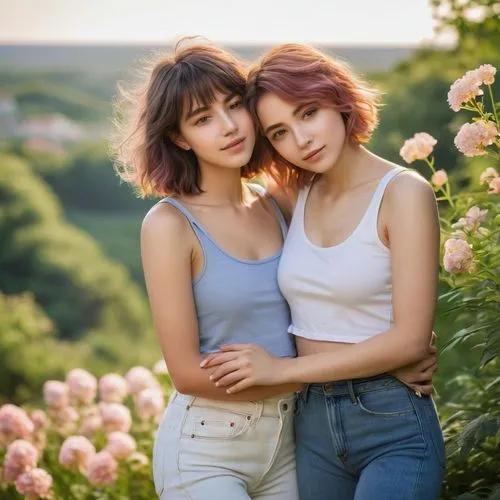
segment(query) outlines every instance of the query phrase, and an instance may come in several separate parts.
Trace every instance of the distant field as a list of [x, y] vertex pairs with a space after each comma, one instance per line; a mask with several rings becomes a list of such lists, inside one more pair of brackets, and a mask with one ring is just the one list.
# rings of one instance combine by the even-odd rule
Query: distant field
[[133, 279], [141, 285], [144, 284], [140, 259], [139, 231], [144, 214], [140, 212], [115, 213], [79, 211], [72, 210], [66, 214], [69, 221], [90, 234], [100, 245], [106, 254], [111, 258], [122, 264], [128, 269]]
[[[128, 46], [124, 45], [110, 46], [59, 45], [55, 46], [45, 45], [34, 46], [26, 45], [0, 45], [0, 65], [33, 70], [61, 69], [70, 70], [82, 70], [94, 75], [108, 75], [112, 74], [118, 77], [135, 63], [153, 51], [165, 49], [165, 47], [151, 46]], [[333, 54], [347, 61], [360, 71], [387, 71], [395, 64], [408, 58], [416, 51], [416, 46], [345, 46], [323, 45], [317, 47], [328, 53]], [[266, 45], [232, 45], [226, 47], [245, 60], [253, 60], [271, 47]]]

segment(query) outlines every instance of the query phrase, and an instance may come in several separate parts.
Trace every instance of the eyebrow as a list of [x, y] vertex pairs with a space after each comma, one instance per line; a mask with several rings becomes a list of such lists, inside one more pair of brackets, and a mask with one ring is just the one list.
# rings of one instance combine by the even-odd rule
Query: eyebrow
[[[307, 103], [301, 104], [295, 108], [292, 115], [295, 116], [304, 108], [312, 104], [313, 104], [313, 102], [309, 102]], [[265, 130], [264, 135], [268, 135], [269, 132], [284, 125], [282, 122], [280, 122], [270, 126]]]
[[[186, 121], [195, 116], [209, 110], [209, 106], [202, 106], [197, 108], [196, 108], [187, 113], [184, 119], [186, 120]], [[232, 92], [225, 97], [223, 101], [225, 105], [235, 97], [240, 95], [238, 93]]]

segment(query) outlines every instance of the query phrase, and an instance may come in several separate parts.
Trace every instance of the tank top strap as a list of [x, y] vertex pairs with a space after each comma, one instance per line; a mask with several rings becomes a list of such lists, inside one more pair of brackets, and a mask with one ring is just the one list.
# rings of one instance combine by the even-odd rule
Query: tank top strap
[[[288, 230], [288, 226], [285, 218], [277, 202], [273, 196], [269, 195], [270, 202], [274, 208], [277, 215], [278, 220], [282, 235], [284, 241], [286, 237]], [[257, 193], [261, 196], [265, 196], [268, 194], [266, 189], [262, 186], [258, 184], [252, 183], [248, 183], [247, 186], [252, 190]]]
[[368, 227], [377, 230], [377, 222], [381, 204], [386, 188], [392, 179], [402, 172], [407, 171], [407, 169], [403, 167], [395, 167], [384, 175], [378, 184], [366, 212], [361, 224], [368, 224]]
[[305, 208], [305, 204], [309, 193], [312, 187], [313, 183], [312, 182], [307, 185], [299, 190], [298, 193], [294, 211], [294, 218], [297, 218], [299, 223], [303, 225], [304, 221]]
[[210, 236], [204, 228], [191, 213], [181, 202], [173, 198], [165, 198], [161, 200], [160, 199], [160, 203], [166, 203], [175, 207], [186, 217], [196, 235], [201, 236], [199, 235], [204, 235], [211, 239]]

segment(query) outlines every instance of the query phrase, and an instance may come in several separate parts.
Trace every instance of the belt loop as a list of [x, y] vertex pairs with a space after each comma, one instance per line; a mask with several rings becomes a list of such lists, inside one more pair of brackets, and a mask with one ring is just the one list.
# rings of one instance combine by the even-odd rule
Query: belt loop
[[357, 399], [354, 391], [353, 382], [352, 380], [348, 380], [347, 383], [348, 392], [350, 397], [353, 404], [357, 404]]

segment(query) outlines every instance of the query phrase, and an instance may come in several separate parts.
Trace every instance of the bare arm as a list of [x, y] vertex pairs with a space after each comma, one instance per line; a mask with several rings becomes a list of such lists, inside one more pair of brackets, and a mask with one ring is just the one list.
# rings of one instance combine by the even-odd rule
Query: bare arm
[[175, 208], [165, 204], [160, 204], [153, 208], [143, 222], [141, 233], [141, 253], [148, 295], [155, 328], [170, 375], [175, 386], [182, 393], [214, 399], [231, 400], [256, 400], [296, 390], [298, 386], [292, 385], [253, 387], [242, 392], [235, 396], [230, 396], [222, 389], [217, 388], [209, 380], [207, 371], [200, 368], [201, 356], [199, 352], [199, 335], [192, 290], [192, 277], [191, 264], [194, 236], [188, 222]]
[[391, 329], [357, 344], [342, 346], [342, 353], [321, 353], [288, 360], [280, 360], [271, 357], [261, 349], [250, 346], [229, 346], [225, 348], [226, 364], [230, 366], [229, 357], [235, 355], [231, 362], [231, 373], [226, 372], [222, 364], [213, 374], [222, 386], [235, 384], [233, 391], [239, 390], [248, 383], [319, 382], [365, 377], [392, 371], [420, 360], [428, 353], [431, 339], [437, 292], [439, 241], [439, 224], [434, 194], [428, 183], [415, 174], [402, 174], [388, 187], [384, 201], [389, 215], [387, 224], [390, 242], [393, 282], [393, 304], [394, 324]]

